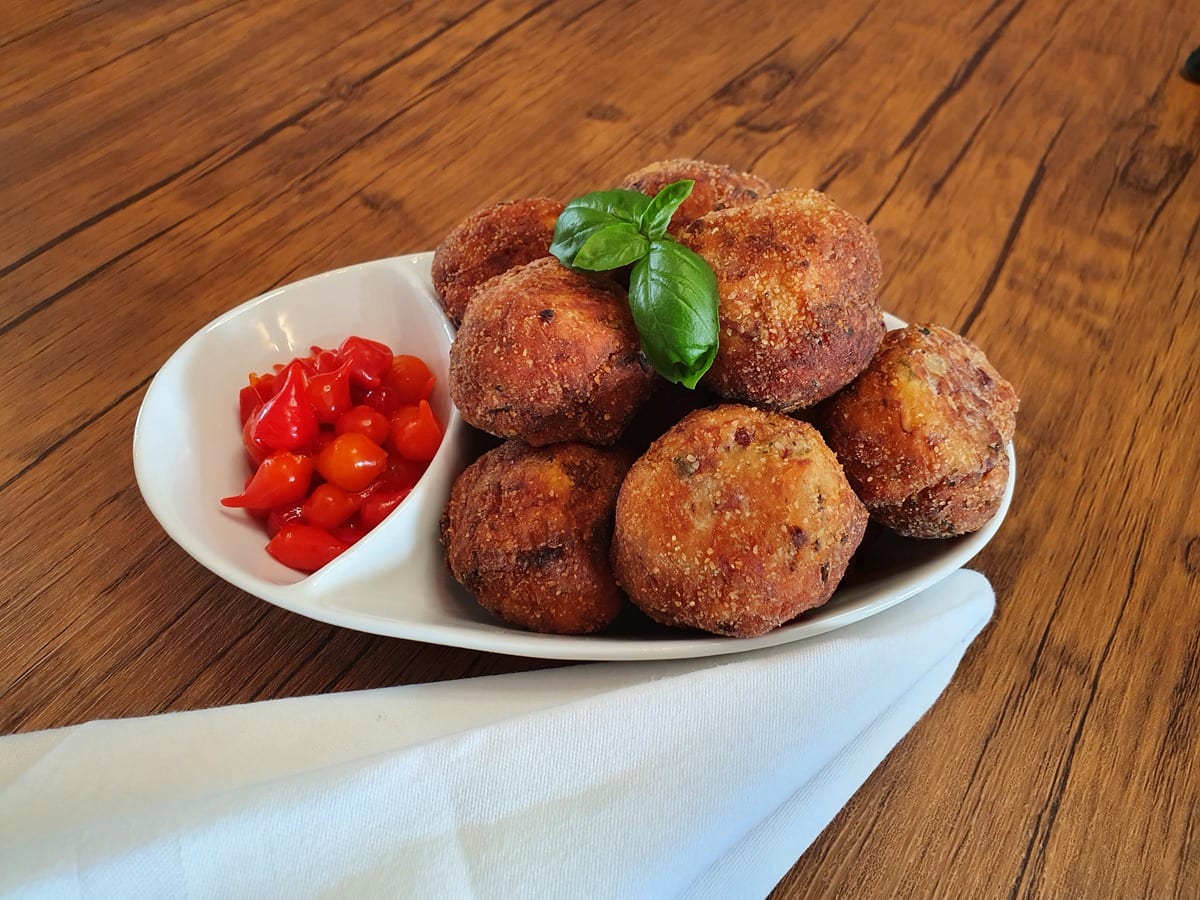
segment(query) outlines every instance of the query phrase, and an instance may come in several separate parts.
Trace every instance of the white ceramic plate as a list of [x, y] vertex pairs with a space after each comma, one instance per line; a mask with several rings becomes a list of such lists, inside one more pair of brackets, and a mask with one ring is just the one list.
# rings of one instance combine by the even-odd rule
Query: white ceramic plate
[[[148, 388], [138, 415], [133, 444], [136, 477], [146, 502], [167, 533], [203, 566], [246, 592], [288, 610], [321, 621], [366, 632], [476, 650], [562, 660], [629, 660], [695, 657], [731, 653], [798, 640], [838, 628], [880, 612], [944, 578], [978, 553], [1000, 526], [1011, 500], [1016, 468], [1010, 447], [1010, 479], [998, 514], [976, 534], [945, 541], [910, 541], [872, 530], [834, 597], [822, 607], [760, 638], [734, 639], [664, 629], [631, 614], [609, 634], [590, 636], [539, 635], [510, 628], [495, 621], [448, 575], [438, 537], [439, 520], [453, 480], [469, 459], [470, 430], [460, 421], [446, 390], [449, 347], [454, 331], [442, 314], [429, 278], [430, 253], [370, 262], [326, 273], [271, 291], [228, 312], [195, 334], [165, 363]], [[306, 577], [279, 564], [267, 554], [261, 525], [241, 512], [220, 507], [217, 499], [239, 492], [247, 472], [237, 415], [237, 395], [248, 373], [308, 352], [309, 345], [334, 346], [351, 333], [373, 338], [427, 360], [439, 382], [431, 403], [447, 429], [444, 444], [414, 492], [375, 530], [319, 572]]]

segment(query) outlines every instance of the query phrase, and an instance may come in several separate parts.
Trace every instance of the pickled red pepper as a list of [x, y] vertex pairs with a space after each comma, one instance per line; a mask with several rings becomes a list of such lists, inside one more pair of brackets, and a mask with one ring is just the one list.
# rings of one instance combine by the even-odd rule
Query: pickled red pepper
[[238, 398], [243, 441], [252, 470], [241, 494], [221, 499], [223, 506], [243, 509], [264, 522], [268, 537], [267, 551], [285, 565], [309, 573], [330, 562], [377, 525], [408, 495], [434, 456], [444, 433], [428, 402], [436, 381], [423, 359], [408, 354], [395, 355], [385, 343], [351, 335], [335, 350], [313, 346], [308, 356], [295, 358], [262, 375], [251, 373]]

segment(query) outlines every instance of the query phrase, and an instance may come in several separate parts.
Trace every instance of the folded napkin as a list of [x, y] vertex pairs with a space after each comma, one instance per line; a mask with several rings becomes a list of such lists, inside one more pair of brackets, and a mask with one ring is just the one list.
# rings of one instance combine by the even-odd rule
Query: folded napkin
[[0, 738], [0, 893], [33, 897], [564, 897], [764, 896], [948, 684], [965, 650], [993, 614], [994, 594], [981, 574], [961, 570], [934, 587], [866, 620], [815, 638], [744, 654], [679, 661], [598, 664], [112, 721]]

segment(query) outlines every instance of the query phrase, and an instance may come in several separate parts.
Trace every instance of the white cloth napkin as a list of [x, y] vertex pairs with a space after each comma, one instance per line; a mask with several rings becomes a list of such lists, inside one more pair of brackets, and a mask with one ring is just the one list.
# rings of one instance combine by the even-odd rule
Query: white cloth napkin
[[864, 621], [815, 638], [747, 654], [685, 661], [605, 664], [268, 702], [129, 720], [99, 721], [62, 729], [0, 738], [0, 892], [25, 897], [567, 897], [764, 896], [946, 687], [967, 647], [991, 617], [995, 596], [983, 575], [961, 570], [933, 588]]

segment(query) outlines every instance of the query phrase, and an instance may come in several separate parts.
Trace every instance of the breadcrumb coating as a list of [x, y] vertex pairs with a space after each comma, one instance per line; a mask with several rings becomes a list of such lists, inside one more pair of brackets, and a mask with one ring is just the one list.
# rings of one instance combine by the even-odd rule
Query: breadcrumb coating
[[448, 317], [458, 326], [474, 291], [487, 280], [510, 269], [548, 255], [557, 219], [565, 203], [551, 198], [537, 197], [502, 202], [476, 212], [453, 229], [436, 248], [431, 265], [431, 279]]
[[846, 481], [838, 461], [812, 426], [783, 415], [740, 405], [726, 404], [689, 414], [653, 444], [632, 466], [618, 496], [613, 544], [616, 579], [634, 603], [655, 621], [732, 636], [753, 636], [767, 632], [831, 597], [864, 533], [868, 514]]
[[449, 391], [466, 422], [501, 438], [518, 438], [537, 446], [566, 441], [608, 445], [617, 440], [653, 389], [655, 376], [640, 350], [640, 341], [623, 289], [607, 277], [582, 275], [567, 268], [550, 256], [498, 275], [478, 290], [467, 311], [450, 350]]
[[875, 301], [882, 272], [875, 236], [864, 222], [835, 205], [825, 195], [813, 190], [782, 190], [749, 205], [707, 214], [680, 231], [679, 240], [706, 260], [718, 278], [720, 347], [704, 382], [724, 397], [789, 412], [812, 406], [850, 382], [870, 361], [885, 331], [882, 312]]
[[1015, 391], [974, 343], [950, 330], [931, 324], [914, 324], [887, 334], [875, 358], [856, 381], [821, 407], [815, 419], [845, 468], [846, 474], [875, 519], [910, 537], [941, 538], [978, 530], [993, 516], [1001, 501], [1010, 469], [1005, 445], [1012, 439], [1019, 401]]
[[570, 442], [537, 449], [518, 441], [510, 441], [482, 455], [457, 478], [442, 520], [442, 538], [451, 572], [487, 610], [508, 624], [542, 633], [583, 634], [601, 630], [616, 617], [625, 601], [612, 576], [609, 553], [616, 495], [629, 463], [625, 453]]
[[729, 166], [693, 159], [673, 159], [653, 163], [624, 177], [619, 184], [621, 188], [638, 191], [653, 196], [669, 184], [685, 179], [695, 181], [692, 191], [673, 215], [668, 231], [673, 234], [689, 223], [712, 211], [746, 205], [770, 193], [773, 189], [766, 181], [750, 173], [737, 171]]

